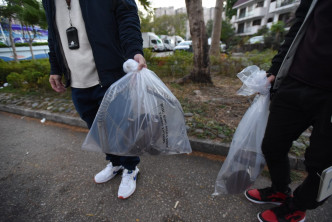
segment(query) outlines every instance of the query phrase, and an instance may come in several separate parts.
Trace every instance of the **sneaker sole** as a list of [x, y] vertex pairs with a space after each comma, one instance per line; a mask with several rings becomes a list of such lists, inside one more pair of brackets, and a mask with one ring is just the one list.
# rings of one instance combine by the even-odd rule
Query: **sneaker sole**
[[102, 184], [107, 182], [111, 180], [112, 179], [121, 172], [122, 172], [122, 169], [119, 169], [121, 170], [117, 170], [119, 171], [110, 178], [104, 181], [98, 182], [97, 183], [94, 177], [94, 182], [97, 184]]
[[[257, 217], [260, 222], [264, 222], [264, 221], [260, 219], [260, 214], [262, 213], [259, 213], [258, 212]], [[297, 221], [300, 222], [304, 222], [305, 220], [305, 219], [304, 217], [301, 221]]]
[[100, 182], [96, 182], [96, 181], [97, 180], [93, 179], [96, 184], [102, 184], [107, 182], [113, 178], [113, 177], [105, 181]]
[[245, 197], [251, 202], [258, 204], [273, 204], [278, 206], [282, 204], [283, 203], [277, 202], [272, 202], [260, 201], [254, 200], [247, 196], [246, 192], [244, 192]]
[[257, 217], [260, 222], [265, 222], [260, 219], [260, 214], [262, 213], [258, 213], [257, 216]]
[[[136, 188], [135, 186], [135, 188], [127, 197], [119, 196], [117, 197], [120, 199], [124, 200], [130, 198], [128, 197], [132, 197], [130, 196], [135, 192]], [[138, 177], [139, 171], [138, 171], [136, 175], [136, 177]], [[137, 181], [137, 178], [136, 179]]]

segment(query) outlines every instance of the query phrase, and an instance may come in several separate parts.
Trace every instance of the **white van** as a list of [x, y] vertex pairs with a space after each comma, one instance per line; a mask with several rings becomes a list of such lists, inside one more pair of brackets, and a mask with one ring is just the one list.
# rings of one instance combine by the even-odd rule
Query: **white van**
[[174, 38], [170, 37], [172, 36], [164, 35], [160, 35], [160, 37], [164, 45], [166, 51], [172, 51], [175, 46], [175, 43]]
[[151, 32], [144, 32], [142, 33], [143, 43], [143, 48], [148, 48], [152, 50], [153, 51], [163, 51], [165, 50], [164, 43], [163, 45], [162, 41], [155, 33]]
[[175, 44], [176, 47], [179, 43], [180, 43], [184, 41], [185, 41], [181, 36], [175, 35], [177, 36], [173, 36]]

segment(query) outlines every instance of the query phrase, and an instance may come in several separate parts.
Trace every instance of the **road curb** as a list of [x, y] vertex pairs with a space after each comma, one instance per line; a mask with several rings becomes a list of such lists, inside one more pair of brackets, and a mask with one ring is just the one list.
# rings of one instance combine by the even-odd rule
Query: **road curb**
[[20, 115], [25, 116], [31, 117], [39, 119], [45, 118], [47, 120], [65, 124], [75, 126], [86, 128], [88, 128], [87, 127], [84, 121], [79, 118], [75, 117], [68, 116], [50, 112], [49, 111], [35, 110], [23, 107], [8, 105], [4, 105], [0, 104], [0, 110], [3, 111]]
[[[77, 117], [73, 117], [59, 114], [46, 111], [29, 109], [29, 108], [10, 105], [6, 105], [0, 104], [0, 111], [8, 112], [19, 115], [41, 119], [45, 118], [46, 120], [65, 124], [85, 128], [87, 128], [86, 123], [81, 119]], [[189, 138], [193, 152], [194, 151], [202, 152], [217, 155], [227, 156], [229, 149], [230, 144], [224, 143], [217, 143], [213, 141], [208, 140], [204, 140], [193, 138]], [[301, 170], [305, 170], [304, 158], [300, 158], [290, 155], [289, 154], [290, 165], [292, 169]]]

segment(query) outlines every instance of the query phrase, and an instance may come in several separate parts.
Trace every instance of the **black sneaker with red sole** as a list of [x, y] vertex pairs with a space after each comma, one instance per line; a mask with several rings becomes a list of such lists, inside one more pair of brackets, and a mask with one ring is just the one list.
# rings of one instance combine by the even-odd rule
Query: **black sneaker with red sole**
[[262, 222], [304, 222], [305, 220], [305, 211], [301, 210], [297, 208], [292, 204], [288, 203], [285, 203], [280, 206], [272, 208], [263, 212], [258, 214], [257, 216], [259, 221]]
[[245, 194], [246, 198], [250, 201], [254, 203], [261, 204], [265, 204], [269, 203], [272, 204], [279, 205], [283, 203], [288, 199], [291, 197], [292, 197], [290, 188], [287, 192], [279, 192], [275, 191], [272, 187], [266, 187], [268, 188], [260, 189], [251, 189], [246, 191]]

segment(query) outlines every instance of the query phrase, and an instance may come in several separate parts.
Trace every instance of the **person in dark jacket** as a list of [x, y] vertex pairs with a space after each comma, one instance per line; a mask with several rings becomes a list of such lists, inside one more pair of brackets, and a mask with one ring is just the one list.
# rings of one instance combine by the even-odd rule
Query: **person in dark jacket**
[[[332, 55], [332, 43], [331, 39], [332, 33], [332, 0], [302, 0], [296, 12], [296, 19], [286, 36], [284, 44], [280, 48], [278, 54], [273, 58], [271, 67], [267, 72], [268, 78], [273, 85], [269, 117], [262, 145], [262, 150], [268, 166], [272, 183], [271, 187], [260, 189], [251, 189], [245, 192], [247, 199], [255, 203], [272, 203], [280, 206], [270, 209], [258, 214], [259, 221], [293, 221], [305, 221], [305, 210], [314, 209], [321, 205], [327, 198], [322, 201], [317, 201], [322, 171], [332, 165], [332, 73], [331, 69]], [[313, 127], [310, 139], [310, 144], [305, 153], [305, 165], [308, 174], [302, 184], [297, 187], [292, 196], [290, 186], [290, 166], [288, 154], [293, 142], [309, 127]]]
[[[146, 66], [142, 46], [143, 41], [141, 35], [139, 18], [137, 12], [137, 7], [134, 0], [105, 0], [95, 1], [73, 0], [42, 0], [48, 23], [48, 31], [49, 59], [51, 67], [51, 71], [49, 80], [52, 87], [56, 92], [64, 92], [66, 87], [71, 87], [72, 97], [73, 102], [78, 113], [90, 128], [93, 122], [104, 95], [109, 86], [122, 77], [124, 73], [122, 66], [127, 59], [133, 59], [139, 63], [138, 70]], [[139, 157], [128, 157], [106, 154], [106, 160], [111, 161], [102, 171], [95, 175], [94, 179], [96, 183], [103, 183], [108, 181], [114, 177], [119, 171], [123, 170], [121, 183], [118, 192], [119, 199], [125, 199], [134, 193], [136, 186], [136, 179], [139, 171], [137, 165], [140, 161]], [[62, 81], [63, 76], [65, 79], [65, 85]]]

